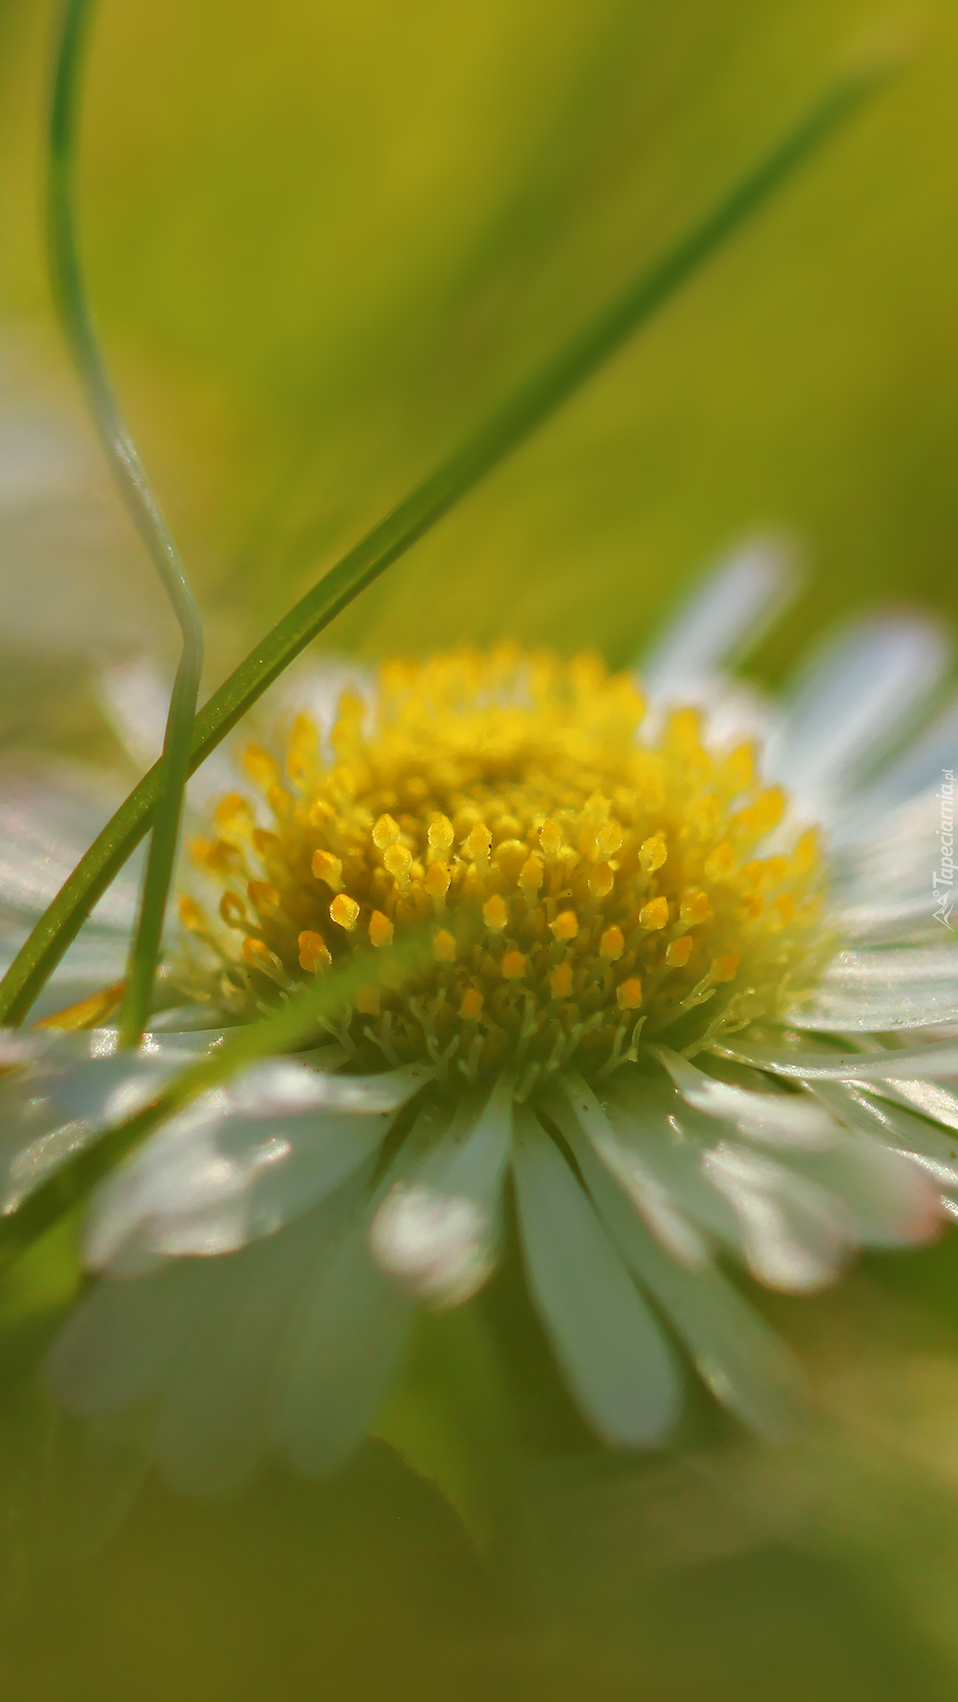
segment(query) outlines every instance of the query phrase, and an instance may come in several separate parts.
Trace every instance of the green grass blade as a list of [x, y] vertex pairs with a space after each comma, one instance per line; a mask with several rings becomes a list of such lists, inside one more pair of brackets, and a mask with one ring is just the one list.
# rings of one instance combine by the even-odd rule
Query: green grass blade
[[[321, 579], [255, 648], [201, 710], [195, 723], [190, 766], [194, 770], [297, 655], [371, 582], [406, 551], [463, 496], [595, 372], [635, 330], [647, 322], [839, 127], [885, 75], [871, 70], [847, 77], [829, 89], [795, 126], [699, 222], [622, 290], [471, 437]], [[160, 789], [158, 765], [143, 778], [74, 870], [0, 983], [0, 1023], [20, 1023], [89, 912], [147, 830]]]
[[48, 207], [50, 265], [53, 285], [66, 335], [97, 431], [115, 481], [169, 599], [181, 632], [182, 646], [157, 773], [150, 847], [133, 941], [121, 1025], [122, 1044], [135, 1047], [141, 1039], [148, 1016], [178, 842], [183, 793], [190, 770], [191, 745], [203, 659], [203, 637], [198, 611], [173, 539], [117, 405], [85, 297], [74, 216], [76, 147], [80, 89], [92, 0], [66, 0], [59, 40], [50, 113]]
[[[328, 973], [321, 981], [290, 998], [285, 1006], [256, 1023], [243, 1024], [227, 1036], [211, 1055], [192, 1064], [161, 1089], [149, 1103], [75, 1155], [7, 1217], [0, 1220], [0, 1273], [17, 1259], [65, 1213], [83, 1201], [100, 1181], [163, 1122], [207, 1090], [218, 1086], [249, 1065], [313, 1039], [319, 1020], [332, 1017], [352, 1000], [363, 985], [383, 974], [384, 956], [379, 951], [372, 966], [368, 955], [359, 954], [349, 963]], [[430, 930], [417, 933], [390, 951], [387, 969], [395, 971], [397, 982], [433, 962]]]

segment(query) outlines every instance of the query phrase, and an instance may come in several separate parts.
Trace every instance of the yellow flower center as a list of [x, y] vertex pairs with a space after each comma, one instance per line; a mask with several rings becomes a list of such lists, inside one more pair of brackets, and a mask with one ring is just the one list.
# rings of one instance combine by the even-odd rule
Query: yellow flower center
[[[816, 940], [820, 879], [817, 835], [807, 831], [786, 854], [755, 854], [784, 813], [783, 792], [760, 782], [752, 745], [714, 753], [704, 747], [698, 712], [674, 712], [656, 741], [641, 741], [642, 699], [630, 675], [611, 675], [593, 655], [569, 661], [501, 647], [486, 657], [472, 651], [382, 667], [372, 709], [351, 693], [343, 696], [327, 754], [314, 722], [300, 715], [287, 737], [283, 763], [257, 745], [246, 749], [245, 770], [269, 807], [270, 828], [259, 827], [249, 799], [232, 793], [215, 808], [216, 836], [193, 845], [194, 860], [222, 889], [217, 920], [184, 898], [180, 917], [206, 944], [205, 993], [238, 1014], [251, 1014], [284, 988], [310, 980], [361, 949], [371, 975], [339, 1029], [358, 1059], [373, 1067], [430, 1057], [469, 1079], [510, 1063], [531, 1080], [572, 1060], [592, 1077], [635, 1055], [641, 1036], [685, 1045], [779, 1009]], [[417, 931], [431, 939], [430, 966], [397, 988], [394, 970], [377, 974], [377, 953]]]

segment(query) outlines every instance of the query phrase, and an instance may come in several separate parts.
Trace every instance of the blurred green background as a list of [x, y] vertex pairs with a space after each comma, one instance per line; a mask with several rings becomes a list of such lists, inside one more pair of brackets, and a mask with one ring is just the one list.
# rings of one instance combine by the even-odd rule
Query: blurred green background
[[[85, 97], [81, 213], [91, 291], [123, 403], [194, 577], [209, 627], [211, 684], [376, 519], [547, 352], [763, 150], [861, 41], [896, 30], [917, 48], [913, 65], [588, 388], [335, 624], [328, 642], [365, 656], [510, 635], [567, 649], [591, 642], [624, 663], [706, 561], [757, 527], [795, 534], [810, 568], [807, 592], [757, 662], [774, 679], [819, 625], [880, 600], [958, 612], [958, 342], [954, 330], [958, 240], [958, 15], [945, 3], [891, 18], [858, 0], [354, 0], [100, 1]], [[821, 1301], [765, 1303], [816, 1379], [821, 1412], [809, 1435], [773, 1455], [696, 1409], [672, 1452], [637, 1463], [599, 1456], [547, 1385], [522, 1419], [522, 1468], [539, 1536], [490, 1571], [439, 1493], [379, 1442], [335, 1485], [307, 1490], [278, 1475], [229, 1508], [188, 1507], [152, 1486], [117, 1535], [77, 1558], [57, 1439], [32, 1382], [36, 1353], [72, 1277], [51, 1246], [0, 1295], [3, 1408], [0, 1478], [8, 1692], [24, 1702], [291, 1697], [502, 1698], [906, 1702], [953, 1697], [958, 1679], [958, 1255], [948, 1241], [926, 1255], [874, 1261]], [[6, 745], [108, 750], [89, 679], [102, 656], [171, 643], [169, 624], [106, 483], [49, 310], [42, 241], [42, 134], [54, 13], [44, 0], [1, 0], [0, 22], [0, 441], [35, 447], [0, 478], [0, 735]], [[522, 1384], [523, 1342], [505, 1370]]]

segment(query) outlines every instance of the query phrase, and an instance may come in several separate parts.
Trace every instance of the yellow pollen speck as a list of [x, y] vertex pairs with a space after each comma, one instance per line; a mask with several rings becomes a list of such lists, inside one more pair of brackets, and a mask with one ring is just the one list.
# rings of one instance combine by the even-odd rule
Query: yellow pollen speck
[[412, 854], [406, 846], [397, 843], [389, 846], [384, 853], [383, 862], [386, 869], [401, 886], [406, 884], [412, 864]]
[[[222, 799], [193, 858], [218, 887], [219, 908], [208, 919], [191, 898], [184, 908], [183, 984], [224, 1012], [248, 1020], [333, 961], [364, 966], [337, 1019], [360, 1072], [443, 1057], [442, 1081], [480, 1086], [505, 1067], [536, 1083], [569, 1064], [590, 1080], [661, 1032], [678, 1051], [731, 1022], [766, 1020], [786, 1008], [795, 986], [811, 986], [824, 945], [819, 922], [823, 881], [817, 837], [811, 832], [769, 855], [765, 838], [783, 815], [784, 795], [760, 779], [754, 747], [712, 752], [707, 725], [695, 710], [673, 713], [663, 731], [641, 732], [642, 699], [629, 675], [610, 676], [596, 656], [569, 662], [504, 644], [485, 656], [473, 650], [383, 666], [370, 701], [345, 693], [330, 737], [301, 715], [280, 745], [250, 746], [245, 766], [269, 813], [238, 791]], [[406, 951], [431, 930], [431, 953]]]
[[694, 942], [689, 934], [671, 942], [666, 949], [665, 962], [670, 967], [684, 967], [687, 963], [692, 952]]
[[430, 822], [427, 832], [428, 845], [443, 858], [447, 855], [453, 843], [454, 837], [454, 830], [451, 822], [445, 815], [438, 815]]
[[722, 781], [729, 794], [734, 796], [744, 791], [754, 783], [756, 769], [755, 748], [751, 743], [743, 743], [732, 751], [726, 759], [720, 771]]
[[312, 931], [306, 930], [299, 934], [297, 943], [300, 966], [308, 973], [329, 967], [332, 961], [330, 952], [322, 936]]
[[383, 912], [376, 910], [371, 915], [368, 931], [370, 940], [374, 947], [380, 948], [391, 944], [394, 936], [394, 924]]
[[608, 862], [598, 863], [589, 876], [589, 887], [591, 896], [598, 901], [607, 897], [614, 885], [615, 877], [614, 872]]
[[398, 825], [391, 815], [384, 813], [377, 820], [372, 831], [372, 839], [377, 848], [383, 851], [398, 842], [401, 836], [401, 831]]
[[739, 954], [728, 954], [722, 957], [714, 959], [711, 966], [711, 978], [718, 983], [725, 983], [730, 981], [736, 976], [740, 961]]
[[546, 820], [540, 828], [539, 837], [543, 852], [548, 857], [555, 857], [562, 846], [563, 840], [561, 828], [554, 820]]
[[350, 933], [356, 928], [360, 911], [360, 905], [352, 897], [340, 891], [329, 906], [329, 914], [333, 922]]
[[655, 872], [665, 864], [668, 854], [666, 842], [661, 835], [655, 835], [644, 842], [640, 847], [639, 856], [640, 867], [647, 873]]
[[280, 777], [278, 765], [272, 756], [255, 743], [250, 743], [244, 751], [242, 760], [244, 769], [249, 777], [257, 787], [266, 792], [278, 784]]
[[495, 932], [500, 932], [505, 928], [509, 920], [509, 912], [503, 897], [499, 894], [495, 894], [484, 904], [482, 913], [485, 926]]
[[816, 828], [807, 829], [799, 838], [792, 853], [791, 868], [793, 873], [800, 876], [807, 874], [817, 866], [821, 858], [821, 845], [820, 836]]
[[661, 896], [646, 904], [641, 910], [639, 916], [639, 925], [647, 930], [652, 931], [661, 929], [667, 925], [669, 918], [669, 905], [667, 897]]
[[434, 899], [440, 899], [446, 896], [450, 883], [450, 871], [442, 862], [436, 861], [429, 865], [424, 876], [424, 887], [429, 896]]
[[246, 838], [252, 828], [253, 814], [249, 800], [239, 794], [231, 793], [220, 800], [214, 809], [213, 821], [220, 834], [237, 833]]
[[448, 930], [442, 929], [437, 931], [433, 937], [433, 956], [440, 962], [450, 962], [455, 960], [456, 954], [456, 943], [453, 935]]
[[242, 953], [244, 960], [251, 966], [269, 971], [269, 970], [282, 967], [279, 959], [272, 953], [264, 942], [249, 935], [243, 942]]
[[796, 913], [796, 907], [794, 898], [790, 893], [779, 896], [768, 908], [768, 925], [777, 931], [789, 926], [795, 919]]
[[225, 891], [220, 899], [219, 912], [222, 919], [228, 926], [240, 928], [247, 926], [248, 920], [246, 908], [237, 895], [230, 891]]
[[474, 861], [480, 862], [488, 858], [492, 837], [490, 831], [483, 821], [477, 821], [463, 843], [463, 854]]
[[183, 926], [193, 932], [200, 932], [205, 931], [208, 925], [205, 920], [204, 913], [194, 899], [187, 894], [180, 898], [178, 907], [180, 920]]
[[606, 859], [614, 855], [620, 848], [624, 839], [624, 831], [619, 822], [612, 820], [601, 829], [596, 837], [596, 848], [597, 858]]
[[523, 892], [530, 896], [534, 896], [540, 890], [544, 876], [544, 870], [542, 858], [537, 853], [531, 853], [520, 871], [518, 883]]
[[723, 841], [714, 850], [706, 860], [704, 867], [705, 876], [709, 880], [726, 880], [732, 873], [736, 864], [736, 856], [733, 848], [728, 841]]
[[342, 888], [342, 860], [328, 852], [324, 850], [317, 850], [314, 854], [311, 861], [311, 871], [315, 878], [325, 883], [332, 891], [339, 892]]
[[574, 912], [569, 909], [560, 913], [551, 925], [551, 931], [557, 941], [569, 942], [578, 935], [579, 927], [578, 918]]
[[700, 890], [692, 890], [687, 892], [682, 896], [679, 912], [680, 921], [686, 925], [698, 925], [709, 920], [713, 914], [712, 906], [707, 893]]

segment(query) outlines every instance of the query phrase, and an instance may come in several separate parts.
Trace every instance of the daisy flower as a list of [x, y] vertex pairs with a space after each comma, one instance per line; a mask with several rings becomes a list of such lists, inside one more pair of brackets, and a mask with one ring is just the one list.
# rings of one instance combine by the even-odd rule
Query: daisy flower
[[[930, 892], [941, 854], [942, 782], [958, 740], [958, 705], [921, 724], [949, 662], [946, 637], [922, 618], [868, 619], [821, 650], [789, 698], [774, 705], [721, 670], [782, 599], [787, 574], [772, 550], [753, 548], [726, 565], [682, 613], [643, 669], [651, 691], [590, 655], [567, 661], [510, 647], [385, 664], [372, 679], [331, 666], [290, 685], [272, 738], [235, 747], [190, 803], [190, 875], [168, 954], [165, 1004], [137, 1054], [119, 1052], [110, 1028], [62, 1032], [106, 1009], [102, 990], [51, 1025], [8, 1034], [0, 1096], [3, 1205], [11, 1211], [65, 1158], [121, 1120], [227, 1031], [361, 955], [369, 976], [305, 1051], [259, 1064], [170, 1117], [94, 1194], [82, 1233], [83, 1262], [100, 1279], [63, 1327], [48, 1365], [53, 1389], [70, 1411], [91, 1417], [136, 1410], [147, 1450], [178, 1486], [204, 1492], [233, 1488], [272, 1450], [307, 1474], [335, 1470], [372, 1424], [399, 1366], [416, 1308], [455, 1308], [484, 1287], [515, 1227], [527, 1288], [572, 1397], [598, 1436], [613, 1447], [644, 1448], [665, 1439], [679, 1415], [685, 1356], [721, 1402], [760, 1434], [780, 1433], [795, 1410], [792, 1360], [725, 1272], [732, 1261], [769, 1288], [801, 1294], [831, 1283], [857, 1249], [924, 1242], [958, 1204], [958, 956]], [[107, 692], [132, 748], [145, 757], [164, 701], [141, 668], [113, 674]], [[21, 909], [28, 909], [42, 828], [22, 799], [7, 820], [23, 851]], [[71, 990], [124, 935], [112, 912], [81, 937]], [[398, 977], [390, 948], [413, 936], [430, 942], [425, 965]], [[14, 837], [7, 851], [8, 903], [17, 867]], [[69, 813], [48, 789], [47, 815]]]

